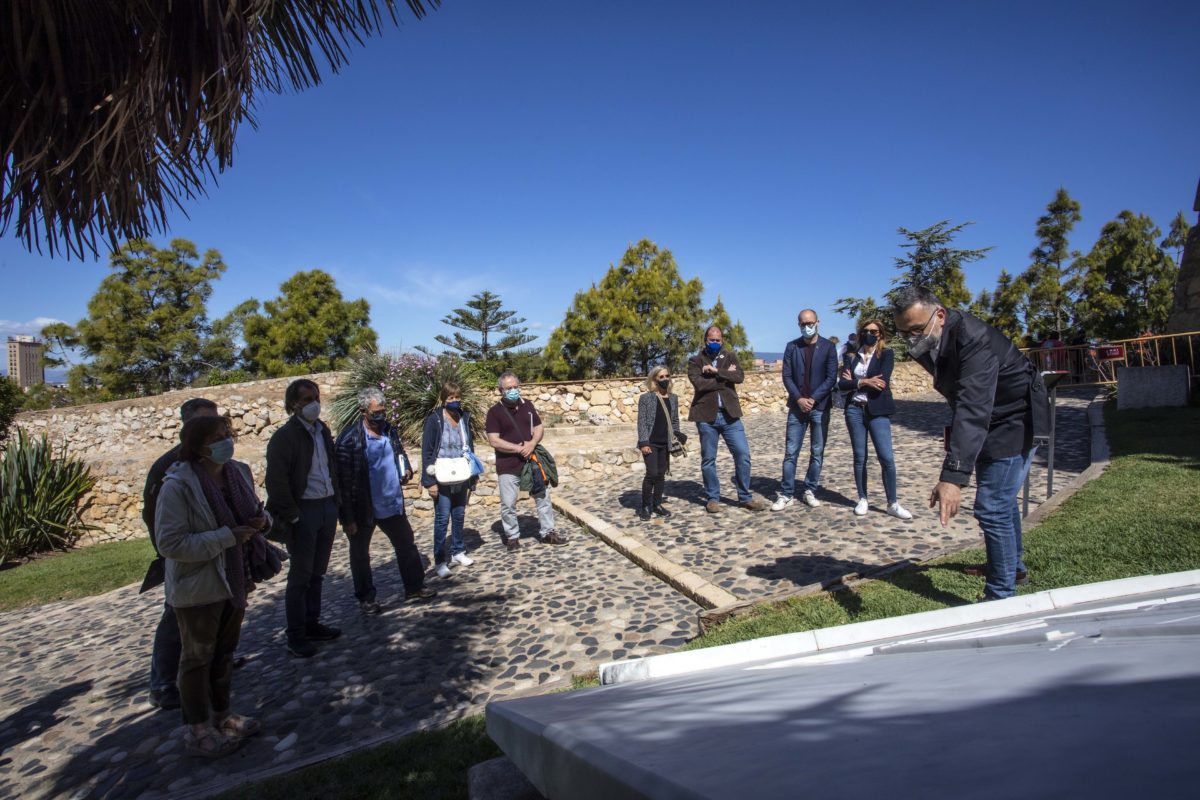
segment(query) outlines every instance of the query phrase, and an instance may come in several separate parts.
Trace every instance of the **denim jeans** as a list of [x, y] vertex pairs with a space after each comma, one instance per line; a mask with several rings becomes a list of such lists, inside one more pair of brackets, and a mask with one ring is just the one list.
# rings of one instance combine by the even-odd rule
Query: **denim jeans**
[[[506, 539], [519, 539], [520, 532], [516, 508], [516, 504], [519, 493], [520, 475], [502, 474], [497, 476], [501, 503], [501, 522]], [[539, 522], [539, 537], [543, 537], [555, 529], [555, 515], [546, 490], [540, 497], [534, 496]]]
[[177, 619], [173, 609], [169, 604], [164, 603], [164, 611], [156, 628], [153, 641], [150, 675], [150, 690], [161, 692], [175, 689], [179, 668], [181, 653], [181, 640]]
[[1023, 559], [1021, 514], [1018, 495], [1030, 468], [1035, 447], [1022, 454], [997, 460], [977, 462], [975, 470], [977, 487], [974, 510], [974, 516], [979, 523], [984, 537], [987, 556], [987, 573], [985, 585], [985, 597], [996, 599], [1014, 596], [1016, 572], [1025, 570]]
[[714, 423], [696, 422], [701, 448], [701, 467], [704, 486], [707, 499], [715, 502], [720, 500], [720, 483], [716, 468], [716, 455], [718, 438], [723, 438], [734, 461], [735, 471], [735, 483], [739, 502], [748, 502], [754, 499], [750, 491], [751, 462], [748, 442], [741, 419], [728, 420], [722, 410], [718, 410]]
[[[435, 507], [434, 530], [434, 553], [435, 563], [446, 563], [451, 556], [465, 552], [463, 533], [466, 506], [470, 495], [469, 481], [454, 485], [439, 485]], [[446, 554], [445, 547], [446, 534], [448, 525], [451, 529], [451, 552]]]
[[399, 570], [406, 593], [410, 594], [424, 587], [424, 567], [414, 540], [414, 533], [406, 514], [398, 514], [390, 517], [375, 520], [369, 525], [360, 527], [353, 536], [349, 536], [350, 565], [356, 600], [363, 602], [375, 602], [377, 594], [373, 579], [370, 552], [370, 543], [376, 526], [387, 536], [395, 553]]
[[782, 478], [779, 490], [780, 496], [789, 498], [794, 496], [797, 460], [802, 446], [806, 431], [810, 431], [810, 460], [804, 482], [804, 490], [815, 492], [819, 483], [822, 466], [827, 427], [825, 419], [827, 412], [815, 408], [807, 414], [789, 408], [786, 431], [785, 455], [783, 461]]
[[888, 505], [897, 502], [897, 483], [890, 422], [889, 416], [877, 416], [870, 413], [868, 409], [851, 403], [846, 406], [845, 419], [852, 446], [854, 466], [854, 476], [859, 499], [865, 499], [867, 495], [867, 437], [871, 439], [881, 470]]
[[299, 501], [301, 517], [294, 525], [291, 539], [288, 543], [289, 563], [285, 594], [286, 628], [289, 641], [297, 642], [307, 640], [307, 628], [319, 622], [323, 579], [328, 567], [337, 524], [337, 507], [331, 498]]

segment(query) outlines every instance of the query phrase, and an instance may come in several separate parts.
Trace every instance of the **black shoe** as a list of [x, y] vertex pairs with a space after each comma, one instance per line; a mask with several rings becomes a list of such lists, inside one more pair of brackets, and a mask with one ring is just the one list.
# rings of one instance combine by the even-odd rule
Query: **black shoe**
[[382, 613], [382, 606], [378, 602], [372, 601], [360, 601], [359, 604], [360, 611], [365, 615], [377, 615]]
[[504, 541], [504, 546], [508, 552], [514, 552], [521, 549], [519, 537], [507, 538]]
[[559, 546], [567, 544], [567, 539], [555, 530], [551, 530], [539, 539], [542, 544], [553, 545]]
[[654, 515], [665, 518], [671, 516], [671, 512], [668, 510], [660, 503], [660, 504], [654, 506], [652, 510]]
[[637, 515], [641, 520], [645, 521], [649, 521], [652, 517], [651, 511], [648, 506], [640, 506], [637, 511]]
[[411, 600], [428, 600], [437, 596], [437, 591], [429, 588], [422, 587], [420, 588], [406, 593], [406, 599]]
[[342, 634], [341, 629], [319, 623], [306, 626], [306, 635], [309, 640], [318, 641], [327, 641], [337, 639]]
[[171, 710], [180, 708], [181, 704], [180, 695], [176, 689], [165, 689], [163, 690], [152, 690], [149, 692], [148, 703], [154, 707], [164, 710]]
[[289, 640], [287, 644], [287, 651], [293, 656], [299, 658], [308, 658], [313, 656], [318, 652], [318, 648], [311, 642], [307, 640], [296, 640], [298, 641]]

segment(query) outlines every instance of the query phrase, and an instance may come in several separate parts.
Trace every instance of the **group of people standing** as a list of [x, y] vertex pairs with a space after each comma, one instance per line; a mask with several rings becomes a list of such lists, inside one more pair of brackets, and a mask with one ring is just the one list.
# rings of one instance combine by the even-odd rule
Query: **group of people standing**
[[[968, 313], [945, 308], [933, 293], [920, 287], [904, 287], [894, 295], [893, 328], [905, 341], [910, 356], [934, 377], [934, 388], [947, 399], [953, 418], [946, 430], [943, 466], [928, 499], [944, 527], [958, 513], [962, 488], [975, 476], [974, 514], [984, 536], [988, 562], [965, 571], [986, 577], [982, 601], [1010, 597], [1029, 578], [1023, 558], [1021, 519], [1017, 495], [1029, 471], [1036, 448], [1035, 439], [1048, 433], [1050, 410], [1045, 386], [1036, 368], [1003, 333]], [[819, 335], [819, 319], [814, 309], [803, 309], [797, 319], [801, 335], [787, 344], [782, 369], [788, 412], [781, 480], [771, 511], [783, 511], [795, 502], [797, 460], [806, 435], [810, 443], [810, 456], [801, 491], [801, 502], [812, 508], [822, 505], [817, 496], [834, 398], [838, 397], [851, 443], [857, 499], [854, 515], [869, 513], [867, 444], [871, 443], [882, 474], [887, 514], [906, 521], [913, 515], [899, 503], [890, 417], [897, 411], [891, 388], [895, 356], [887, 344], [887, 327], [880, 318], [862, 320], [840, 357], [835, 343]], [[702, 350], [687, 361], [687, 372], [694, 394], [687, 420], [695, 422], [699, 439], [706, 512], [721, 512], [720, 484], [715, 465], [718, 440], [723, 439], [733, 459], [737, 506], [756, 512], [767, 507], [750, 492], [751, 460], [736, 388], [746, 378], [735, 354], [724, 348], [722, 331], [715, 324], [706, 331]], [[653, 369], [638, 403], [638, 445], [647, 464], [638, 516], [644, 520], [671, 515], [663, 505], [663, 479], [668, 470], [672, 443], [687, 441], [679, 426], [678, 403], [667, 367]]]
[[[142, 513], [157, 554], [142, 591], [165, 582], [165, 609], [156, 629], [151, 662], [150, 703], [163, 709], [180, 708], [186, 725], [185, 750], [192, 755], [213, 758], [227, 755], [262, 728], [256, 719], [230, 712], [231, 687], [242, 622], [256, 582], [274, 576], [288, 562], [285, 593], [286, 649], [293, 657], [308, 658], [319, 652], [318, 643], [339, 639], [342, 630], [321, 622], [323, 584], [339, 523], [349, 541], [349, 560], [355, 597], [363, 614], [381, 614], [371, 567], [370, 542], [377, 527], [391, 541], [407, 600], [426, 601], [438, 594], [426, 585], [425, 568], [406, 509], [403, 488], [415, 473], [398, 431], [387, 419], [384, 393], [370, 386], [358, 393], [359, 416], [335, 438], [321, 418], [320, 387], [313, 381], [299, 378], [288, 385], [283, 402], [290, 419], [272, 434], [266, 449], [265, 502], [259, 500], [249, 466], [233, 459], [236, 441], [230, 422], [210, 399], [196, 398], [182, 404], [180, 443], [158, 459], [147, 474]], [[452, 567], [472, 567], [464, 542], [465, 511], [478, 478], [476, 471], [444, 475], [436, 467], [441, 459], [470, 461], [475, 443], [460, 386], [449, 381], [440, 387], [439, 404], [424, 421], [421, 448], [421, 483], [435, 503], [433, 546], [435, 575], [449, 578]], [[505, 545], [510, 551], [521, 548], [515, 507], [519, 489], [544, 432], [534, 406], [520, 397], [519, 378], [506, 372], [497, 383], [502, 398], [489, 410], [485, 429], [496, 454]], [[567, 541], [557, 530], [544, 484], [534, 492], [543, 544], [566, 545]], [[267, 536], [286, 545], [286, 556], [267, 540]]]
[[[886, 344], [885, 327], [879, 319], [865, 320], [859, 327], [856, 349], [847, 349], [839, 366], [836, 343], [819, 335], [819, 319], [813, 309], [804, 309], [797, 317], [802, 335], [786, 345], [781, 376], [787, 393], [788, 412], [781, 482], [771, 511], [783, 511], [795, 502], [797, 461], [807, 433], [811, 451], [800, 497], [805, 505], [815, 508], [822, 504], [817, 497], [834, 397], [840, 391], [853, 452], [855, 481], [858, 499], [853, 512], [861, 517], [870, 511], [867, 495], [867, 443], [870, 438], [882, 471], [888, 514], [907, 521], [913, 515], [899, 504], [889, 416], [896, 410], [890, 387], [894, 356]], [[687, 373], [694, 392], [688, 419], [696, 424], [701, 450], [701, 469], [708, 513], [721, 512], [720, 483], [715, 464], [718, 440], [724, 440], [733, 459], [737, 505], [756, 512], [768, 507], [750, 491], [751, 460], [736, 387], [746, 378], [734, 352], [724, 349], [722, 329], [715, 325], [707, 329], [702, 351], [689, 359]], [[671, 389], [671, 376], [668, 367], [655, 367], [647, 378], [647, 391], [638, 399], [638, 445], [646, 464], [638, 516], [645, 520], [670, 514], [662, 504], [664, 477], [668, 470], [672, 444], [687, 442], [679, 427], [678, 399]]]

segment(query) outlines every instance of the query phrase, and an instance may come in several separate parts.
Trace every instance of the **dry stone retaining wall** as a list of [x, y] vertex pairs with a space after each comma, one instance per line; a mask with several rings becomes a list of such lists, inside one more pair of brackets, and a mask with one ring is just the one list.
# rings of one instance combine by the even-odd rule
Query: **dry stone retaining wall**
[[[19, 414], [15, 423], [32, 434], [44, 433], [54, 442], [65, 442], [67, 451], [88, 463], [97, 479], [85, 520], [99, 527], [83, 543], [139, 538], [147, 534], [141, 520], [141, 495], [146, 472], [156, 458], [176, 443], [180, 427], [178, 407], [191, 397], [206, 397], [217, 402], [220, 413], [228, 415], [238, 435], [237, 458], [249, 464], [261, 488], [265, 470], [264, 453], [269, 436], [287, 419], [282, 399], [290, 377], [208, 388], [181, 390], [151, 397]], [[546, 442], [559, 461], [560, 477], [564, 482], [590, 482], [643, 471], [643, 463], [634, 445], [638, 396], [645, 390], [642, 379], [629, 378], [525, 385], [525, 395], [536, 404], [550, 428]], [[785, 412], [785, 397], [779, 371], [749, 373], [739, 392], [745, 415]], [[893, 374], [893, 391], [900, 396], [924, 393], [932, 388], [928, 377], [917, 364], [900, 363]], [[488, 466], [471, 503], [498, 504], [493, 455], [486, 446], [477, 449]], [[411, 508], [420, 514], [429, 512], [433, 504], [415, 480], [405, 491]], [[345, 373], [326, 373], [308, 376], [320, 385], [323, 397], [331, 397], [341, 386]], [[689, 382], [677, 378], [675, 386], [684, 420], [693, 397]], [[419, 443], [406, 443], [410, 456], [419, 462]]]

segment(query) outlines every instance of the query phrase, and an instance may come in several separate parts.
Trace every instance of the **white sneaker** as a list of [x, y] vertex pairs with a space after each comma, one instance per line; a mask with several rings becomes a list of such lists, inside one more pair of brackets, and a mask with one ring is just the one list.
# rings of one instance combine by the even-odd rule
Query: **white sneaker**
[[805, 490], [803, 494], [803, 500], [806, 505], [811, 508], [815, 508], [820, 506], [822, 502], [818, 501], [811, 490]]
[[436, 573], [439, 578], [449, 578], [452, 574], [451, 570], [448, 564], [444, 563], [439, 563], [436, 567]]
[[780, 511], [792, 505], [794, 501], [793, 498], [779, 495], [770, 508], [771, 511]]
[[858, 516], [864, 516], [868, 513], [869, 505], [867, 498], [860, 498], [857, 502], [854, 508], [854, 514]]
[[911, 513], [897, 502], [889, 505], [888, 510], [888, 514], [902, 520], [910, 520], [913, 518]]
[[471, 566], [476, 562], [464, 553], [459, 553], [452, 556], [451, 561], [453, 563], [460, 566], [467, 567]]

